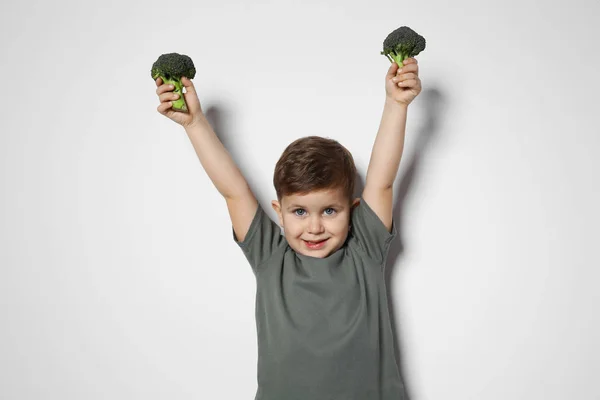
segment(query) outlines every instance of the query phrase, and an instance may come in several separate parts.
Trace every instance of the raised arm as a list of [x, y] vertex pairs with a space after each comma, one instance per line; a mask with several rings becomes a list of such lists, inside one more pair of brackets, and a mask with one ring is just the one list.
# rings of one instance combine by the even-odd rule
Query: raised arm
[[401, 70], [395, 62], [391, 65], [386, 76], [386, 97], [380, 126], [374, 144], [367, 173], [365, 188], [363, 194], [364, 201], [370, 206], [390, 232], [392, 227], [393, 195], [393, 186], [398, 170], [403, 151], [407, 116], [408, 105], [421, 92], [421, 84], [418, 74], [418, 65], [416, 59], [409, 58], [404, 61], [404, 65]]
[[247, 233], [258, 206], [256, 199], [239, 169], [215, 133], [202, 111], [196, 91], [192, 82], [186, 78], [182, 78], [182, 82], [186, 89], [185, 98], [189, 112], [181, 112], [172, 110], [172, 101], [177, 100], [177, 95], [172, 92], [174, 88], [163, 84], [159, 77], [156, 81], [157, 87], [157, 93], [161, 102], [158, 108], [159, 112], [183, 126], [192, 144], [201, 164], [214, 185], [221, 195], [225, 198], [229, 212], [234, 231], [238, 240], [243, 241]]
[[216, 188], [225, 199], [236, 237], [240, 242], [244, 240], [257, 209], [258, 203], [241, 172], [209, 124], [207, 120], [191, 128], [186, 128], [186, 132], [204, 169]]

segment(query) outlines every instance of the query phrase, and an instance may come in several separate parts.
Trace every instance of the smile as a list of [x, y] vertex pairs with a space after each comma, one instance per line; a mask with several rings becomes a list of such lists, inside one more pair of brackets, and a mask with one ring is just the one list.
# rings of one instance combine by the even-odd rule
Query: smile
[[328, 239], [325, 239], [325, 240], [318, 242], [311, 242], [304, 240], [303, 241], [308, 248], [313, 250], [322, 248], [324, 246]]

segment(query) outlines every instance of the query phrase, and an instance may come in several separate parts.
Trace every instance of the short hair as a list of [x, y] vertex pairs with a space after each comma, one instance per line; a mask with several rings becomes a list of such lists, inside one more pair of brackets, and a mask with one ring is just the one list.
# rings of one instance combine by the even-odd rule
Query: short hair
[[353, 158], [350, 152], [336, 140], [317, 136], [308, 136], [296, 140], [287, 146], [276, 164], [273, 182], [279, 202], [283, 196], [296, 195], [304, 195], [314, 191], [342, 189], [349, 202], [354, 194], [354, 190], [357, 173]]

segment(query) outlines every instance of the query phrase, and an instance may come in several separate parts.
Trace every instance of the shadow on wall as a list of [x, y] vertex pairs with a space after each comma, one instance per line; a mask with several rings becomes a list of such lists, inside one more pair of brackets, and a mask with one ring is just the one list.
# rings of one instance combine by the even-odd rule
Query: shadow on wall
[[[261, 190], [254, 190], [263, 187], [265, 183], [264, 176], [254, 173], [256, 164], [254, 157], [260, 156], [256, 154], [249, 154], [247, 149], [239, 138], [245, 133], [233, 133], [239, 131], [235, 125], [235, 111], [225, 104], [213, 103], [205, 107], [203, 102], [202, 110], [204, 114], [217, 136], [240, 170], [254, 194], [258, 202], [262, 204], [271, 204], [271, 196], [265, 199], [261, 195]], [[271, 207], [266, 207], [265, 212], [270, 213]], [[265, 137], [257, 140], [262, 140], [267, 141]], [[270, 182], [272, 182], [272, 175]]]

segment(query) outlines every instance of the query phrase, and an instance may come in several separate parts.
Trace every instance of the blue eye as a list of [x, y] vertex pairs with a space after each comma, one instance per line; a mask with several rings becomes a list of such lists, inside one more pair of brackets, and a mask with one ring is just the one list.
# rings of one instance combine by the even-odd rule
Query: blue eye
[[[336, 212], [336, 210], [332, 208], [329, 208], [325, 209], [325, 214], [329, 216], [334, 215]], [[305, 213], [307, 212], [303, 209], [299, 208], [297, 209], [296, 209], [292, 212], [297, 216], [303, 216], [306, 214], [298, 214], [298, 211], [303, 211], [301, 212]], [[332, 211], [328, 213], [328, 212], [326, 211], [330, 210]]]

